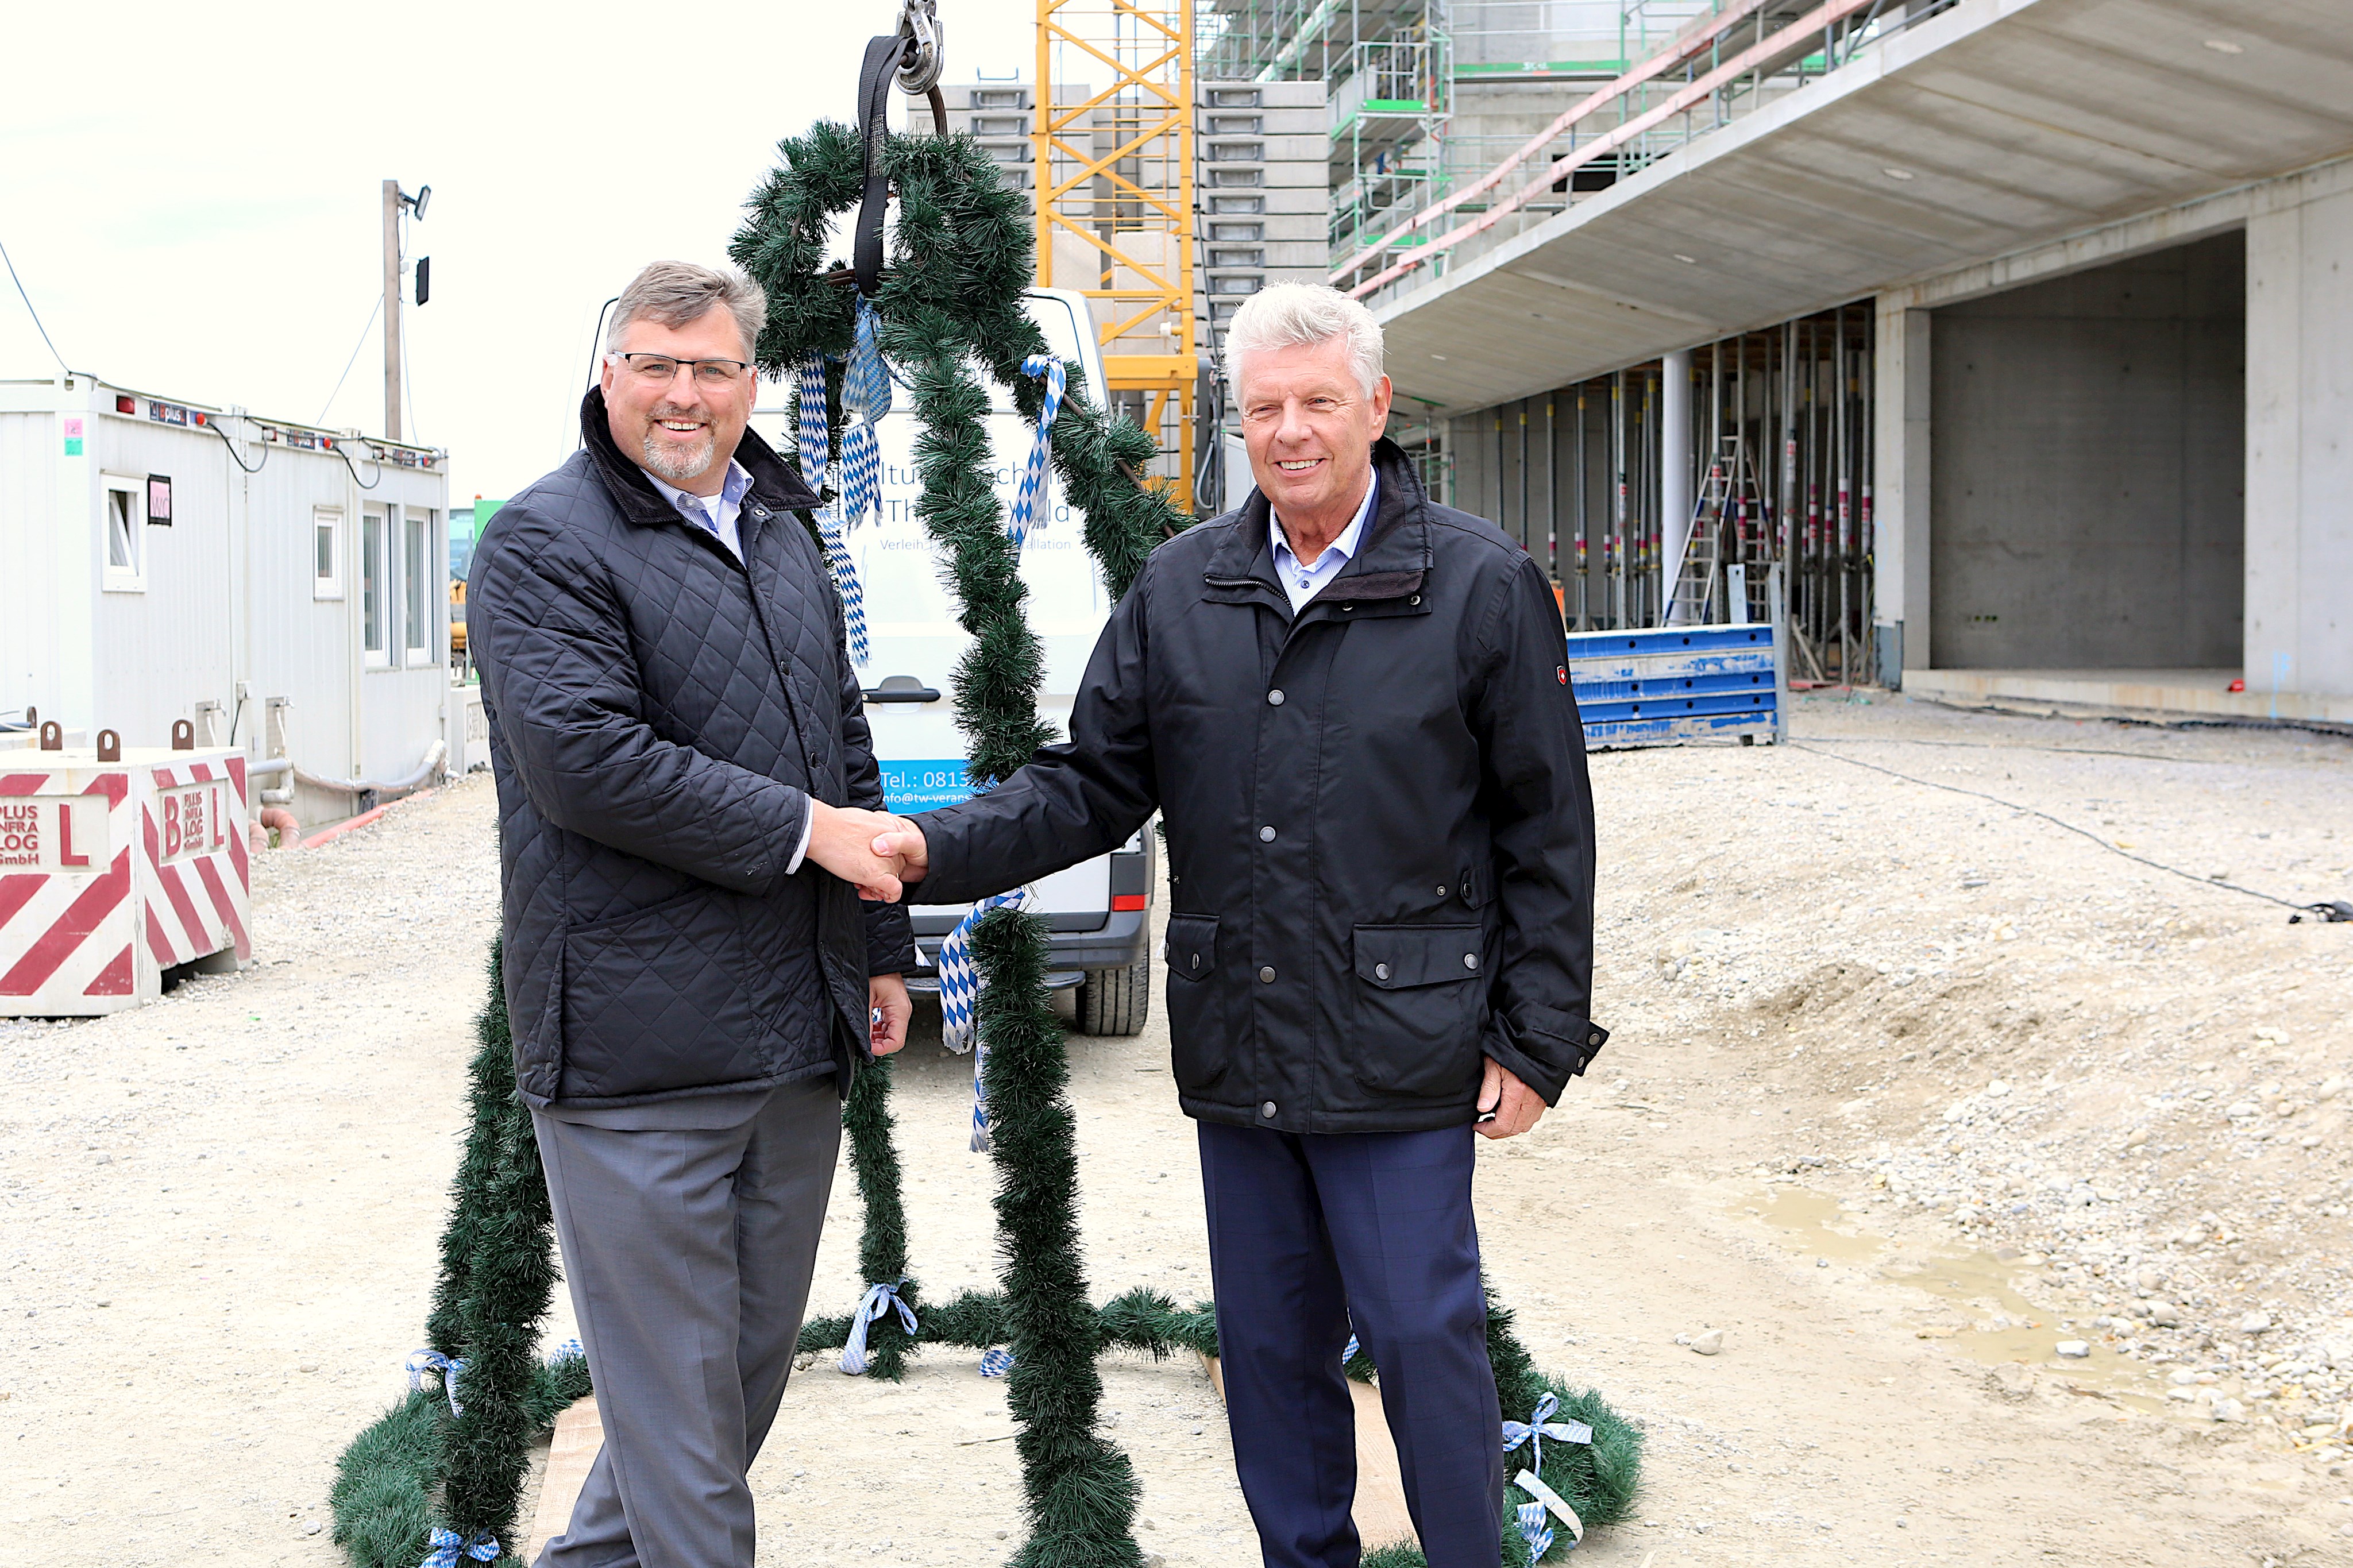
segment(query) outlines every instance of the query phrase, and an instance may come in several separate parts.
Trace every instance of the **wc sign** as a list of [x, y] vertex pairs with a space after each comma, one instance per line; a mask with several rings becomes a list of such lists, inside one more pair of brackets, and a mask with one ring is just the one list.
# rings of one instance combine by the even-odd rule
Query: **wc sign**
[[110, 866], [113, 850], [108, 840], [108, 801], [102, 796], [0, 796], [0, 867], [68, 872], [101, 871]]
[[228, 830], [224, 812], [225, 781], [216, 780], [160, 791], [156, 801], [161, 841], [159, 860], [163, 863], [216, 851], [227, 846]]

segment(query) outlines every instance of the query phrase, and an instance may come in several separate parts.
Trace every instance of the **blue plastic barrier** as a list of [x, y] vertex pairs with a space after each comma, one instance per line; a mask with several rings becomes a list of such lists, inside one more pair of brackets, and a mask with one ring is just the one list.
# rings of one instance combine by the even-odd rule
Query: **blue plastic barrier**
[[1674, 743], [1693, 740], [1782, 740], [1786, 703], [1783, 662], [1775, 626], [1755, 624], [1571, 634], [1567, 638], [1567, 666], [1588, 748]]

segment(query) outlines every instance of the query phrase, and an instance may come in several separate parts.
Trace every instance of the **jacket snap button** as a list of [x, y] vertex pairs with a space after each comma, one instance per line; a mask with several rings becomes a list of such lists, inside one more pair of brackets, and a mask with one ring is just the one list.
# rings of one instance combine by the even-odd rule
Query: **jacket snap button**
[[1418, 605], [1421, 601], [1421, 596], [1418, 594], [1410, 595], [1409, 603], [1412, 605]]
[[1377, 963], [1375, 967], [1375, 973], [1377, 979], [1385, 981], [1390, 978], [1391, 974], [1390, 966], [1386, 963]]
[[1442, 899], [1448, 895], [1448, 888], [1442, 884], [1436, 887], [1436, 896]]
[[1263, 842], [1271, 842], [1276, 837], [1276, 829], [1271, 826], [1264, 826], [1259, 831], [1259, 837]]
[[1277, 1113], [1278, 1108], [1275, 1102], [1270, 1100], [1262, 1103], [1260, 1109], [1260, 1113], [1262, 1119], [1272, 1119]]
[[1271, 966], [1262, 966], [1259, 971], [1259, 977], [1262, 983], [1272, 983], [1276, 977], [1276, 971]]
[[1597, 1047], [1602, 1044], [1602, 1037], [1599, 1032], [1588, 1035], [1588, 1044]]
[[1270, 705], [1282, 706], [1285, 700], [1285, 694], [1281, 689], [1274, 689], [1268, 692], [1266, 700]]
[[1463, 962], [1466, 969], [1476, 971], [1478, 965], [1478, 957], [1476, 953], [1466, 953], [1463, 957]]
[[1201, 962], [1201, 955], [1197, 952], [1192, 953], [1190, 966], [1195, 969], [1199, 969]]

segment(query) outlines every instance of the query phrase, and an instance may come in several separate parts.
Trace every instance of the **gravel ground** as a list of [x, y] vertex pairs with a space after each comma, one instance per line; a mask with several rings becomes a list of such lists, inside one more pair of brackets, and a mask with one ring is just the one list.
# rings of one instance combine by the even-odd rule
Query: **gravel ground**
[[[1601, 1388], [1650, 1431], [1649, 1489], [1636, 1522], [1592, 1539], [1578, 1557], [1641, 1568], [1716, 1562], [2353, 1563], [2353, 1463], [2337, 1439], [2353, 1372], [2345, 1078], [2353, 1068], [2353, 925], [2305, 924], [2210, 879], [2299, 901], [2353, 896], [2353, 742], [2297, 732], [2182, 730], [1961, 713], [1883, 697], [1801, 700], [1793, 747], [1617, 752], [1594, 759], [1604, 865], [1596, 1017], [1617, 1032], [1595, 1069], [1528, 1138], [1482, 1148], [1480, 1196], [1488, 1263], [1540, 1363]], [[341, 1446], [395, 1396], [428, 1301], [435, 1241], [462, 1129], [462, 1068], [495, 913], [494, 802], [480, 776], [409, 803], [333, 847], [259, 859], [256, 966], [99, 1022], [0, 1024], [0, 1521], [26, 1563], [334, 1563], [322, 1503]], [[997, 1561], [1018, 1538], [1018, 1470], [1000, 1386], [941, 1352], [896, 1389], [814, 1368], [797, 1379], [760, 1467], [764, 1565]], [[1091, 1266], [1098, 1296], [1135, 1283], [1206, 1295], [1197, 1170], [1157, 1021], [1135, 1040], [1072, 1040]], [[1173, 1568], [1251, 1560], [1219, 1414], [1198, 1366], [1110, 1358], [1106, 1405], [1145, 1480], [1144, 1543]], [[993, 1272], [987, 1162], [964, 1149], [969, 1079], [932, 1035], [910, 1046], [898, 1095], [917, 1269], [935, 1298]], [[818, 1264], [819, 1310], [853, 1300], [856, 1203], [844, 1171]], [[2014, 805], [2029, 805], [2189, 876], [2139, 864]], [[1719, 1355], [1677, 1343], [1720, 1329]]]

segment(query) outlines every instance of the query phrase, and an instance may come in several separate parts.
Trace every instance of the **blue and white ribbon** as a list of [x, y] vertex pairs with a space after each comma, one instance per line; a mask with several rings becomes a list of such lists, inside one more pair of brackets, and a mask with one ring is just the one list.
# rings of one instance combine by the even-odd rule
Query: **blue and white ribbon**
[[432, 1373], [438, 1377], [448, 1402], [453, 1418], [462, 1415], [462, 1406], [457, 1395], [457, 1381], [470, 1363], [461, 1358], [450, 1358], [428, 1347], [413, 1353], [406, 1359], [406, 1367], [409, 1389], [413, 1391], [422, 1387], [426, 1374]]
[[976, 1026], [977, 973], [970, 952], [971, 931], [987, 913], [1000, 908], [1019, 906], [1026, 893], [1018, 889], [977, 901], [951, 931], [939, 952], [936, 966], [939, 977], [944, 1045], [957, 1055], [972, 1050], [975, 1057], [975, 1104], [970, 1148], [975, 1152], [987, 1152], [991, 1146], [986, 1099], [986, 1047], [980, 1041]]
[[845, 369], [842, 395], [844, 426], [841, 442], [842, 482], [840, 488], [846, 531], [855, 531], [871, 509], [880, 522], [881, 463], [876, 423], [892, 406], [892, 382], [878, 344], [879, 320], [871, 301], [860, 297], [857, 302], [855, 347]]
[[802, 478], [811, 489], [821, 491], [825, 484], [829, 447], [829, 428], [827, 412], [824, 357], [813, 351], [804, 355], [798, 364], [795, 416]]
[[1536, 1405], [1527, 1424], [1506, 1419], [1502, 1422], [1504, 1450], [1508, 1455], [1524, 1443], [1531, 1445], [1530, 1468], [1541, 1470], [1541, 1443], [1546, 1438], [1580, 1444], [1590, 1444], [1593, 1429], [1587, 1424], [1572, 1420], [1556, 1423], [1550, 1420], [1560, 1405], [1557, 1394], [1548, 1392]]
[[869, 661], [871, 649], [862, 601], [862, 591], [854, 562], [847, 549], [839, 500], [826, 504], [814, 514], [828, 569], [842, 605], [847, 639], [853, 662], [863, 668]]
[[1029, 531], [1043, 531], [1050, 509], [1046, 506], [1049, 475], [1050, 433], [1064, 395], [1067, 372], [1063, 363], [1049, 355], [1039, 354], [1028, 356], [1021, 366], [1025, 374], [1044, 379], [1046, 388], [1030, 449], [1018, 479], [1007, 530], [1018, 552]]
[[[1355, 1359], [1360, 1348], [1360, 1342], [1357, 1336], [1352, 1331], [1342, 1353], [1341, 1361], [1344, 1367]], [[1507, 1429], [1510, 1424], [1506, 1423]]]
[[1556, 1539], [1550, 1517], [1556, 1517], [1569, 1532], [1571, 1549], [1581, 1542], [1583, 1524], [1572, 1508], [1531, 1470], [1522, 1470], [1512, 1482], [1535, 1500], [1517, 1505], [1514, 1511], [1515, 1522], [1528, 1546], [1531, 1562], [1539, 1562]]
[[985, 1378], [1001, 1378], [1008, 1374], [1015, 1364], [1015, 1359], [1011, 1352], [1001, 1348], [992, 1348], [984, 1352], [979, 1363], [980, 1375]]
[[867, 1347], [870, 1325], [895, 1307], [903, 1330], [912, 1337], [918, 1331], [918, 1321], [913, 1310], [898, 1294], [899, 1287], [905, 1283], [903, 1277], [900, 1281], [871, 1285], [853, 1313], [840, 1362], [840, 1370], [848, 1375], [862, 1375], [869, 1364]]
[[496, 1561], [501, 1550], [497, 1538], [488, 1531], [479, 1531], [470, 1539], [461, 1537], [454, 1531], [437, 1526], [430, 1531], [428, 1553], [419, 1568], [457, 1568], [460, 1555], [486, 1563]]

